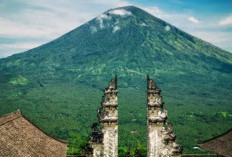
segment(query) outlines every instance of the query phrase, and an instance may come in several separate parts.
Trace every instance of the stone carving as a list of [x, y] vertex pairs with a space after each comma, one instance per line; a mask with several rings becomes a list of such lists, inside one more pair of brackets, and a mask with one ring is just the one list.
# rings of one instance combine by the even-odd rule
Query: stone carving
[[94, 123], [92, 126], [92, 130], [89, 137], [90, 140], [86, 150], [84, 150], [86, 156], [89, 157], [102, 157], [104, 156], [103, 147], [103, 134], [99, 125], [99, 123]]
[[[176, 137], [173, 131], [172, 125], [167, 121], [167, 110], [163, 108], [163, 99], [161, 95], [161, 90], [157, 87], [155, 82], [147, 75], [147, 138], [147, 157], [158, 157], [181, 156], [182, 150], [176, 142]], [[100, 157], [118, 157], [118, 108], [117, 85], [117, 75], [115, 78], [110, 81], [107, 87], [103, 91], [104, 95], [102, 97], [101, 106], [98, 110], [98, 115], [99, 123], [94, 123], [92, 127], [92, 131], [90, 135], [90, 145], [87, 152], [92, 152], [87, 154], [86, 152], [87, 156]], [[140, 155], [137, 150], [136, 157]], [[127, 157], [131, 154], [127, 153]]]
[[92, 132], [90, 136], [90, 145], [92, 149], [92, 153], [93, 157], [103, 157], [101, 156], [108, 157], [117, 157], [118, 155], [118, 109], [117, 88], [117, 76], [115, 76], [115, 78], [110, 81], [108, 85], [103, 91], [104, 95], [102, 97], [101, 106], [98, 110], [98, 114], [97, 114], [101, 127], [99, 130], [98, 124], [94, 124], [92, 128]]
[[93, 144], [93, 142], [96, 143], [102, 143], [103, 139], [103, 134], [99, 128], [99, 124], [98, 123], [94, 123], [92, 126], [92, 131], [90, 135], [90, 140]]
[[147, 145], [147, 151], [148, 149], [147, 156], [150, 157], [158, 157], [163, 156], [167, 157], [172, 156], [180, 156], [182, 151], [182, 150], [179, 145], [175, 142], [176, 137], [173, 131], [171, 124], [167, 122], [167, 110], [163, 109], [163, 99], [161, 95], [161, 91], [156, 85], [156, 84], [148, 75], [147, 78], [147, 136], [148, 140]]
[[161, 123], [166, 121], [167, 117], [167, 110], [165, 110], [161, 111], [161, 110], [156, 113], [155, 111], [154, 113], [154, 109], [152, 109], [148, 111], [149, 113], [149, 123], [159, 123], [157, 122]]

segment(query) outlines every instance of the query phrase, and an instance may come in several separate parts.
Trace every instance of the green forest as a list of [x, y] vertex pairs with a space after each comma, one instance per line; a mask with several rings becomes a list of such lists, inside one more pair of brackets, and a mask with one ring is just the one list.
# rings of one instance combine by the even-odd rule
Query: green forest
[[[24, 86], [20, 91], [11, 87], [6, 94], [1, 94], [1, 114], [20, 109], [22, 113], [47, 133], [57, 138], [67, 140], [69, 141], [68, 150], [68, 154], [82, 154], [88, 143], [88, 137], [90, 133], [92, 123], [97, 122], [97, 110], [100, 106], [102, 92], [100, 89], [90, 88], [84, 85], [77, 85], [69, 83], [59, 83], [59, 85], [44, 85], [44, 87], [39, 87], [33, 88], [28, 85], [20, 85]], [[219, 100], [200, 98], [194, 95], [186, 97], [185, 95], [179, 96], [173, 92], [171, 97], [163, 89], [164, 102], [165, 102], [164, 106], [168, 111], [168, 121], [172, 123], [176, 134], [178, 143], [184, 148], [184, 153], [208, 153], [208, 151], [201, 150], [201, 151], [192, 149], [197, 143], [211, 138], [222, 133], [232, 127], [232, 111], [230, 106], [227, 106], [228, 100], [223, 101]], [[144, 81], [144, 89], [143, 91], [127, 88], [118, 88], [119, 106], [119, 154], [125, 154], [128, 150], [130, 148], [132, 155], [136, 148], [137, 149], [146, 154], [146, 87]], [[11, 106], [10, 111], [7, 105], [3, 106], [5, 103]], [[120, 77], [119, 79], [119, 86], [120, 84]], [[30, 90], [27, 90], [28, 86]]]
[[[97, 110], [100, 106], [102, 91], [107, 85], [109, 80], [116, 74], [118, 75], [119, 135], [119, 155], [123, 157], [130, 148], [132, 157], [136, 151], [145, 156], [146, 152], [146, 75], [149, 74], [151, 78], [155, 80], [157, 84], [162, 90], [162, 94], [165, 102], [164, 106], [168, 111], [168, 121], [173, 124], [174, 131], [177, 136], [177, 142], [182, 146], [185, 154], [200, 153], [211, 153], [206, 150], [197, 150], [193, 149], [199, 142], [209, 139], [226, 131], [232, 127], [232, 54], [202, 40], [192, 36], [136, 7], [125, 7], [124, 9], [131, 12], [131, 15], [123, 16], [103, 14], [110, 17], [101, 21], [104, 27], [100, 27], [98, 18], [96, 18], [71, 31], [57, 39], [41, 46], [23, 53], [0, 59], [0, 116], [19, 109], [24, 115], [48, 134], [60, 139], [69, 141], [67, 154], [83, 154], [83, 149], [87, 146], [92, 123], [97, 122]], [[114, 26], [119, 25], [121, 29], [116, 32], [112, 32]], [[92, 26], [97, 28], [96, 32], [91, 31]], [[170, 30], [165, 30], [166, 26], [170, 26]]]

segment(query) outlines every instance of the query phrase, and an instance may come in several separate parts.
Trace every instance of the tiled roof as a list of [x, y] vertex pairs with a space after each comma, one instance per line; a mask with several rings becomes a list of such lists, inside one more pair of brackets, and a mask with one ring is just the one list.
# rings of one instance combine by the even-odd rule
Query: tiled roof
[[0, 156], [9, 157], [38, 157], [36, 156], [43, 157], [64, 157], [66, 156], [67, 146], [68, 143], [64, 141], [58, 140], [48, 135], [41, 130], [36, 126], [20, 113], [19, 109], [18, 111], [9, 114], [4, 116], [0, 117]]
[[222, 155], [226, 157], [232, 157], [232, 129], [231, 129], [226, 132], [220, 135], [208, 140], [198, 144], [200, 146], [205, 149], [210, 150], [220, 155]]

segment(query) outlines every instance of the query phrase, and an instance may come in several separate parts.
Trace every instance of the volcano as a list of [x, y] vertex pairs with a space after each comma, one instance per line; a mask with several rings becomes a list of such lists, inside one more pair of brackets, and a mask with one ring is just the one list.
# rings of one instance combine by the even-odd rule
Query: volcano
[[133, 6], [128, 6], [108, 10], [90, 21], [54, 40], [41, 46], [22, 53], [16, 54], [6, 58], [0, 59], [0, 111], [1, 115], [20, 109], [22, 113], [48, 133], [60, 139], [68, 140], [76, 153], [80, 153], [90, 131], [90, 125], [96, 121], [96, 110], [100, 105], [101, 91], [106, 85], [109, 79], [116, 74], [118, 75], [119, 107], [119, 146], [133, 148], [146, 145], [146, 75], [149, 74], [163, 90], [164, 101], [169, 113], [169, 119], [172, 123], [178, 138], [177, 140], [183, 147], [186, 153], [192, 153], [198, 150], [193, 149], [196, 143], [210, 138], [225, 131], [232, 127], [232, 54], [193, 36], [160, 19], [155, 17], [141, 9]]

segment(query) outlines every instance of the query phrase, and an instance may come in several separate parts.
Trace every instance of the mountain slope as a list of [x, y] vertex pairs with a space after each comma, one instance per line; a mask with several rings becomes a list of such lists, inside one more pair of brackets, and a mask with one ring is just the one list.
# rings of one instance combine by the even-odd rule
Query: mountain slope
[[[51, 42], [29, 51], [6, 58], [0, 60], [0, 115], [19, 108], [31, 119], [46, 131], [59, 138], [69, 139], [72, 144], [74, 137], [78, 139], [87, 136], [91, 123], [96, 121], [96, 110], [100, 104], [101, 91], [106, 85], [109, 79], [117, 73], [119, 78], [119, 101], [120, 145], [134, 147], [140, 143], [145, 144], [145, 135], [146, 74], [149, 73], [163, 90], [164, 97], [169, 113], [170, 120], [174, 125], [179, 140], [187, 152], [195, 152], [191, 149], [197, 141], [206, 139], [224, 131], [232, 126], [232, 81], [232, 54], [199, 39], [190, 35], [136, 7], [131, 6], [108, 10], [96, 18]], [[79, 141], [78, 148], [82, 147]]]

